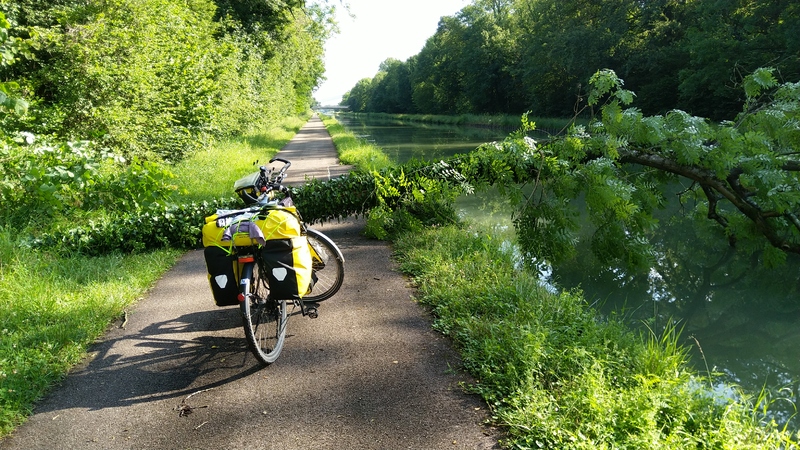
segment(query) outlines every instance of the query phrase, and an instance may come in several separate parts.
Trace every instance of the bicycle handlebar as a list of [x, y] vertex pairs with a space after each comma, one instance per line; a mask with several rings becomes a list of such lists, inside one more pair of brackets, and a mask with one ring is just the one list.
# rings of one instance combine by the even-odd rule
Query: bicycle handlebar
[[282, 182], [286, 175], [287, 171], [291, 165], [291, 162], [285, 159], [275, 157], [271, 159], [268, 163], [280, 162], [284, 164], [278, 171], [276, 175], [272, 177], [273, 170], [271, 167], [268, 173], [264, 166], [261, 166], [261, 177], [263, 183], [260, 188], [261, 196], [260, 194], [256, 202], [261, 205], [265, 205], [273, 199], [273, 191], [278, 191], [291, 201], [291, 190], [282, 184]]
[[287, 170], [290, 165], [291, 167], [291, 164], [292, 163], [287, 160], [280, 158], [275, 157], [268, 162], [270, 163], [274, 162], [276, 161], [285, 163]]
[[270, 164], [274, 162], [280, 162], [284, 163], [284, 166], [280, 168], [273, 182], [275, 184], [280, 185], [285, 177], [287, 171], [291, 165], [290, 161], [280, 158], [275, 157], [269, 161]]
[[[282, 193], [286, 201], [280, 200], [281, 206], [288, 206], [292, 204], [290, 189], [282, 185], [282, 183], [286, 176], [287, 171], [291, 165], [290, 161], [280, 158], [272, 158], [268, 164], [276, 162], [284, 163], [280, 170], [267, 165], [263, 165], [259, 167], [260, 171], [255, 175], [255, 179], [248, 183], [248, 176], [240, 180], [234, 186], [237, 193], [244, 200], [247, 205], [256, 204], [264, 206], [270, 204], [279, 203], [275, 198], [277, 193]], [[240, 187], [236, 186], [243, 181]]]

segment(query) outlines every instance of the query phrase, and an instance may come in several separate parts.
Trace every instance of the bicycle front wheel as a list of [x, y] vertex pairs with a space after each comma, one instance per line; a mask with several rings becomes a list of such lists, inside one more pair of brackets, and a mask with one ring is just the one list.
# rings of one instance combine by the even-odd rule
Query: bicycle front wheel
[[283, 347], [286, 333], [287, 313], [287, 307], [286, 300], [277, 300], [270, 298], [267, 278], [261, 274], [261, 266], [255, 263], [248, 263], [243, 269], [242, 280], [240, 284], [244, 298], [241, 305], [243, 325], [250, 349], [260, 362], [266, 365], [273, 363], [278, 357]]
[[312, 266], [316, 279], [311, 293], [302, 298], [304, 302], [318, 302], [329, 298], [338, 292], [343, 282], [344, 276], [344, 256], [334, 242], [329, 238], [320, 232], [309, 228], [307, 231], [307, 238], [312, 251]]

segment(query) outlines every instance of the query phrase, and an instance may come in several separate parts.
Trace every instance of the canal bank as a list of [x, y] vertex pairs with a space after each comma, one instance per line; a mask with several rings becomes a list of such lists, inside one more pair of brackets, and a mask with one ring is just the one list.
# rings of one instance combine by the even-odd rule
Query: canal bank
[[[745, 391], [756, 396], [765, 386], [777, 400], [770, 409], [779, 423], [785, 423], [794, 412], [795, 393], [800, 390], [800, 338], [796, 325], [797, 316], [796, 301], [799, 286], [800, 260], [790, 254], [785, 267], [768, 269], [752, 266], [753, 261], [728, 255], [724, 248], [703, 247], [703, 238], [695, 235], [698, 229], [673, 219], [681, 215], [676, 201], [660, 218], [663, 235], [656, 245], [664, 253], [651, 270], [635, 273], [621, 267], [610, 267], [592, 258], [587, 239], [581, 244], [578, 253], [581, 257], [552, 268], [546, 281], [563, 289], [581, 289], [588, 302], [604, 315], [622, 320], [631, 328], [648, 333], [648, 328], [659, 334], [667, 327], [675, 323], [681, 328], [680, 345], [688, 349], [694, 369], [705, 375], [713, 375], [714, 383], [729, 383], [742, 386]], [[413, 158], [437, 161], [454, 154], [470, 152], [481, 143], [470, 130], [457, 127], [418, 125], [384, 120], [373, 121], [349, 117], [340, 120], [344, 127], [386, 149], [396, 163]], [[496, 194], [483, 198], [471, 196], [459, 201], [458, 206], [463, 216], [490, 226], [511, 227], [510, 209]], [[796, 417], [789, 428], [798, 428]]]

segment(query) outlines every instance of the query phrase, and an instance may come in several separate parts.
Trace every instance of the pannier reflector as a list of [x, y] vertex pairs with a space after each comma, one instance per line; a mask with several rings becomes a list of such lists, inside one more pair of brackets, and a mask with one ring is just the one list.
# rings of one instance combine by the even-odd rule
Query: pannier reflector
[[218, 286], [223, 289], [226, 287], [228, 279], [227, 275], [221, 275], [214, 277], [214, 279], [217, 283]]
[[286, 268], [281, 267], [279, 268], [274, 268], [272, 272], [274, 277], [279, 281], [285, 281], [287, 274], [288, 276], [288, 272]]

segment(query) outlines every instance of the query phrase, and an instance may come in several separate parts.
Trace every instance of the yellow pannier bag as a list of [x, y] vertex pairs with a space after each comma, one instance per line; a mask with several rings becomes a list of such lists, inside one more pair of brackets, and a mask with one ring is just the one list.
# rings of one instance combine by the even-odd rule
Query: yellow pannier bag
[[220, 214], [224, 216], [224, 211], [205, 218], [205, 224], [202, 231], [203, 246], [208, 247], [212, 246], [229, 247], [233, 244], [236, 247], [264, 245], [266, 241], [276, 239], [289, 239], [301, 235], [300, 221], [297, 215], [295, 207], [277, 207], [257, 215], [244, 215], [219, 219]]
[[[236, 247], [256, 247], [263, 276], [268, 278], [271, 297], [278, 299], [300, 299], [311, 290], [313, 284], [312, 259], [310, 247], [305, 236], [301, 235], [300, 221], [294, 207], [277, 207], [255, 215], [242, 215], [234, 217], [224, 217], [225, 211], [206, 217], [202, 232], [203, 244], [207, 248], [206, 255], [209, 277], [217, 302], [221, 306], [213, 281], [221, 278], [217, 268], [212, 271], [208, 248], [218, 248], [232, 256]], [[236, 276], [236, 284], [241, 270], [234, 257], [229, 263], [216, 264], [216, 267], [226, 267], [230, 263]], [[218, 260], [223, 256], [212, 252]]]
[[299, 236], [291, 239], [281, 239], [271, 240], [259, 249], [260, 257], [260, 270], [267, 276], [271, 298], [291, 300], [301, 298], [311, 291], [312, 285], [312, 258], [306, 236]]

